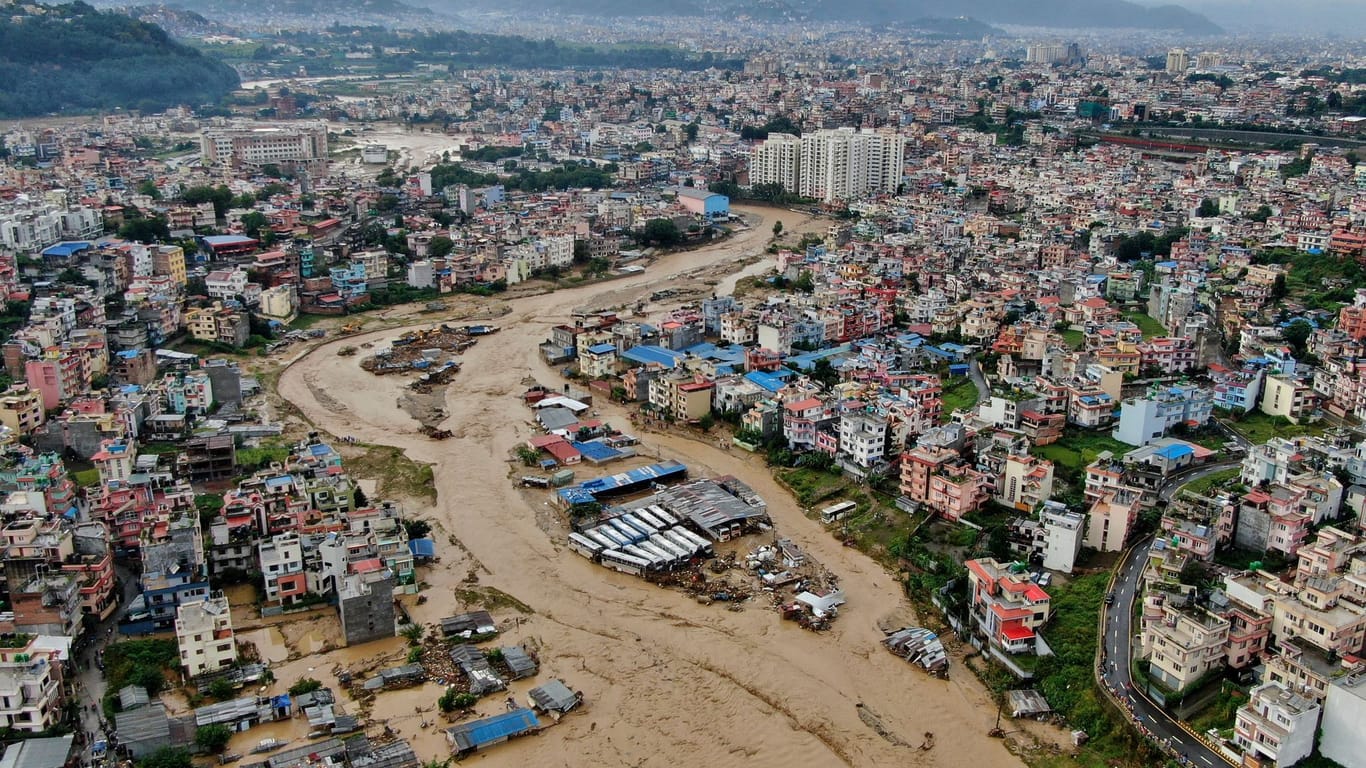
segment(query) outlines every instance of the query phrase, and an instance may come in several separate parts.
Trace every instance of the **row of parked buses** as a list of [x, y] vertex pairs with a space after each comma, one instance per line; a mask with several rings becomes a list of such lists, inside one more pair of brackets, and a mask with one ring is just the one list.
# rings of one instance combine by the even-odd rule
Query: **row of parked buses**
[[657, 505], [650, 505], [610, 518], [591, 528], [569, 534], [569, 546], [576, 553], [617, 571], [634, 575], [671, 570], [689, 562], [695, 557], [713, 557], [712, 545], [703, 537], [680, 525], [678, 519]]

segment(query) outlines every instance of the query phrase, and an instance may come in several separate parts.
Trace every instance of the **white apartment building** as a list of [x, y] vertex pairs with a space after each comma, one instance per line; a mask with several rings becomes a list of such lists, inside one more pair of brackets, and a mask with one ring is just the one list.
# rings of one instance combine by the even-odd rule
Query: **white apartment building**
[[869, 468], [882, 461], [886, 457], [887, 437], [887, 420], [865, 415], [851, 414], [841, 417], [838, 432], [838, 442], [840, 455], [861, 468]]
[[201, 155], [205, 164], [243, 165], [252, 166], [326, 163], [328, 156], [328, 142], [326, 125], [321, 122], [294, 125], [262, 127], [239, 127], [206, 129], [201, 136]]
[[1054, 509], [1054, 502], [1046, 502], [1040, 516], [1044, 530], [1042, 567], [1051, 570], [1070, 574], [1082, 546], [1085, 523], [1084, 515], [1068, 511], [1060, 504]]
[[750, 162], [749, 175], [751, 185], [770, 184], [780, 184], [787, 192], [795, 192], [799, 189], [800, 177], [800, 162], [802, 151], [802, 140], [795, 135], [783, 133], [771, 133], [766, 140], [754, 148]]
[[799, 190], [801, 195], [828, 202], [854, 198], [877, 192], [894, 193], [900, 184], [904, 162], [905, 139], [895, 133], [845, 127], [818, 131], [801, 137], [800, 181]]
[[1366, 728], [1361, 727], [1366, 721], [1366, 673], [1359, 673], [1334, 680], [1328, 687], [1324, 703], [1319, 747], [1322, 755], [1344, 765], [1355, 765], [1366, 752]]
[[181, 662], [190, 678], [227, 668], [235, 661], [237, 653], [234, 631], [232, 625], [229, 604], [225, 597], [220, 595], [182, 604], [178, 608], [175, 626]]
[[1238, 709], [1235, 724], [1234, 741], [1246, 754], [1250, 753], [1278, 766], [1290, 766], [1312, 754], [1320, 710], [1319, 704], [1294, 693], [1277, 683], [1267, 682], [1252, 688], [1248, 703]]

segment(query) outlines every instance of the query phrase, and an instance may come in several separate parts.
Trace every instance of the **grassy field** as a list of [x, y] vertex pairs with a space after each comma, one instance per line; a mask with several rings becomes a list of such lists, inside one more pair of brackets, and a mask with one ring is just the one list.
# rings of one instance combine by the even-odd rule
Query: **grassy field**
[[1081, 330], [1069, 329], [1061, 332], [1061, 336], [1066, 344], [1073, 349], [1079, 349], [1083, 347], [1084, 343], [1084, 334]]
[[1236, 482], [1240, 475], [1240, 469], [1236, 467], [1211, 474], [1188, 483], [1182, 489], [1201, 495], [1206, 495], [1216, 488], [1230, 485]]
[[1106, 432], [1085, 432], [1070, 430], [1059, 441], [1045, 446], [1036, 446], [1032, 451], [1037, 455], [1050, 460], [1061, 467], [1076, 470], [1080, 470], [1092, 462], [1103, 451], [1110, 451], [1117, 457], [1135, 448], [1114, 439]]
[[1261, 444], [1273, 437], [1290, 438], [1309, 435], [1321, 435], [1326, 427], [1320, 424], [1293, 424], [1279, 417], [1273, 417], [1258, 411], [1243, 415], [1239, 420], [1226, 422], [1233, 428], [1254, 444]]
[[1167, 335], [1166, 329], [1154, 318], [1144, 313], [1136, 311], [1124, 312], [1124, 317], [1138, 326], [1145, 337], [1158, 337]]
[[419, 463], [407, 458], [400, 449], [387, 446], [367, 446], [364, 454], [344, 458], [344, 466], [353, 476], [377, 479], [377, 496], [382, 499], [407, 498], [436, 503], [437, 493], [433, 483], [433, 471], [431, 465]]
[[943, 402], [943, 413], [945, 420], [956, 409], [969, 409], [976, 405], [979, 393], [971, 378], [967, 376], [951, 380], [952, 381], [943, 387], [941, 398]]

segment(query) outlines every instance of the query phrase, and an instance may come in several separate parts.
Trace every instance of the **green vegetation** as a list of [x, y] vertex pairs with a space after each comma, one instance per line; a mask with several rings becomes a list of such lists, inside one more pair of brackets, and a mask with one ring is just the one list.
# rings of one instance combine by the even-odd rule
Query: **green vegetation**
[[1035, 454], [1051, 461], [1060, 469], [1078, 474], [1103, 451], [1110, 451], [1117, 457], [1135, 448], [1114, 439], [1106, 432], [1088, 432], [1068, 429], [1061, 439], [1048, 445], [1037, 446], [1032, 450]]
[[1174, 243], [1185, 237], [1189, 233], [1186, 228], [1176, 227], [1164, 231], [1162, 235], [1157, 236], [1148, 231], [1139, 232], [1121, 238], [1116, 242], [1115, 255], [1118, 260], [1126, 262], [1138, 261], [1145, 253], [1157, 256], [1168, 256]]
[[266, 467], [273, 463], [283, 463], [289, 456], [289, 448], [278, 442], [267, 441], [255, 448], [239, 448], [236, 452], [236, 459], [238, 467], [245, 472], [249, 472]]
[[194, 768], [190, 754], [186, 749], [175, 747], [162, 747], [148, 754], [136, 762], [137, 768]]
[[1253, 411], [1236, 417], [1225, 422], [1231, 427], [1254, 444], [1261, 444], [1273, 437], [1290, 438], [1322, 434], [1325, 426], [1317, 424], [1294, 424], [1284, 417], [1274, 417], [1259, 411]]
[[305, 677], [297, 681], [288, 688], [288, 693], [292, 696], [297, 696], [317, 691], [323, 687], [322, 683], [316, 679]]
[[15, 6], [0, 19], [0, 79], [6, 86], [0, 93], [0, 117], [43, 115], [56, 112], [128, 108], [155, 112], [184, 102], [195, 105], [217, 101], [240, 84], [234, 69], [173, 41], [162, 28], [115, 13], [102, 13], [82, 2], [56, 6], [38, 6], [42, 15], [25, 15], [23, 6]]
[[946, 420], [955, 410], [967, 410], [975, 406], [978, 400], [978, 390], [971, 377], [964, 376], [952, 381], [942, 388], [943, 414]]
[[1354, 288], [1366, 282], [1366, 269], [1354, 259], [1334, 256], [1329, 254], [1311, 254], [1292, 249], [1283, 248], [1270, 250], [1256, 255], [1254, 264], [1284, 264], [1287, 268], [1284, 283], [1285, 296], [1313, 309], [1335, 310], [1342, 304], [1352, 302]]
[[209, 753], [219, 753], [226, 747], [232, 737], [232, 732], [226, 725], [219, 723], [198, 727], [195, 733], [195, 743]]
[[[1055, 655], [1039, 659], [1036, 668], [1037, 688], [1054, 708], [1073, 727], [1085, 730], [1090, 738], [1087, 750], [1108, 757], [1151, 755], [1145, 742], [1124, 725], [1118, 712], [1096, 687], [1094, 675], [1095, 656], [1098, 646], [1098, 622], [1109, 581], [1109, 573], [1096, 573], [1054, 583], [1049, 589], [1053, 614], [1043, 633]], [[1157, 764], [1150, 761], [1139, 764]]]
[[1230, 485], [1240, 477], [1240, 469], [1236, 467], [1211, 474], [1193, 481], [1185, 485], [1183, 489], [1199, 495], [1207, 495], [1214, 490]]
[[516, 168], [511, 175], [504, 176], [474, 172], [457, 163], [446, 163], [435, 166], [431, 171], [433, 189], [443, 189], [448, 186], [462, 184], [474, 187], [489, 186], [502, 183], [507, 189], [529, 192], [539, 192], [575, 188], [601, 189], [613, 185], [615, 167], [609, 164], [601, 168], [580, 165], [573, 162], [567, 162], [563, 165], [543, 172]]
[[1062, 339], [1071, 349], [1081, 349], [1084, 345], [1085, 336], [1083, 332], [1079, 330], [1069, 328], [1061, 332]]
[[377, 479], [377, 495], [381, 498], [409, 498], [434, 504], [437, 497], [431, 465], [416, 462], [406, 457], [400, 449], [387, 446], [367, 446], [366, 452], [359, 457], [345, 459], [348, 470], [354, 477], [368, 477]]
[[1156, 319], [1145, 313], [1134, 310], [1124, 312], [1124, 318], [1138, 326], [1145, 338], [1159, 337], [1167, 335], [1167, 331]]
[[460, 692], [453, 688], [449, 688], [438, 700], [438, 705], [442, 712], [452, 712], [471, 708], [478, 702], [479, 697], [473, 693], [465, 692]]
[[72, 473], [72, 479], [79, 487], [91, 487], [100, 485], [100, 477], [98, 469], [90, 469], [79, 470]]
[[1192, 729], [1202, 734], [1212, 728], [1231, 732], [1234, 726], [1237, 709], [1248, 701], [1247, 692], [1230, 682], [1224, 682], [1217, 697], [1202, 710], [1188, 721]]
[[136, 685], [144, 688], [154, 697], [167, 686], [166, 672], [179, 666], [179, 651], [175, 639], [146, 639], [117, 642], [106, 647], [104, 657], [107, 686], [104, 703], [105, 713], [113, 714], [118, 691], [128, 685]]

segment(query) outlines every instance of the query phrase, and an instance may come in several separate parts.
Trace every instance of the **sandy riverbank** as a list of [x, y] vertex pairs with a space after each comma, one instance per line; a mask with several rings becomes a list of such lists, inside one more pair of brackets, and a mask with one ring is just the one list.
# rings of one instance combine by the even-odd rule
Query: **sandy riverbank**
[[[506, 302], [512, 311], [497, 321], [503, 330], [468, 351], [446, 401], [454, 439], [436, 443], [416, 433], [417, 424], [395, 406], [400, 380], [363, 373], [357, 357], [338, 357], [336, 348], [391, 337], [392, 329], [324, 344], [295, 363], [280, 377], [279, 392], [323, 430], [404, 449], [410, 458], [433, 463], [440, 501], [430, 512], [444, 561], [427, 573], [429, 601], [411, 610], [426, 623], [463, 608], [450, 595], [473, 567], [482, 583], [509, 593], [535, 610], [506, 640], [539, 644], [544, 665], [541, 677], [558, 676], [585, 692], [587, 708], [539, 736], [498, 747], [479, 760], [487, 765], [642, 766], [713, 765], [790, 766], [972, 765], [978, 768], [1020, 765], [999, 741], [984, 737], [996, 713], [981, 685], [960, 667], [948, 682], [929, 679], [881, 649], [878, 620], [911, 616], [898, 584], [873, 561], [837, 542], [816, 523], [807, 519], [757, 459], [672, 435], [648, 435], [649, 446], [689, 464], [696, 475], [737, 473], [764, 495], [778, 528], [841, 577], [850, 604], [833, 630], [819, 636], [783, 622], [764, 604], [738, 612], [700, 606], [684, 595], [606, 571], [553, 542], [536, 524], [536, 513], [509, 481], [508, 451], [535, 432], [517, 396], [529, 377], [551, 385], [559, 380], [538, 358], [536, 345], [575, 308], [619, 305], [668, 285], [684, 272], [761, 253], [775, 216], [789, 232], [823, 230], [825, 223], [770, 209], [755, 209], [768, 219], [714, 247], [668, 256], [637, 277]], [[381, 700], [374, 717], [432, 706], [437, 692], [431, 685]], [[414, 723], [401, 727], [425, 760], [445, 753], [437, 726], [420, 731]], [[918, 745], [933, 731], [937, 746], [926, 752], [882, 738], [866, 721], [870, 713], [903, 743]], [[278, 675], [282, 681], [307, 663], [300, 660]], [[602, 412], [621, 421], [621, 411], [601, 405]]]

